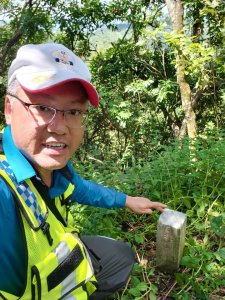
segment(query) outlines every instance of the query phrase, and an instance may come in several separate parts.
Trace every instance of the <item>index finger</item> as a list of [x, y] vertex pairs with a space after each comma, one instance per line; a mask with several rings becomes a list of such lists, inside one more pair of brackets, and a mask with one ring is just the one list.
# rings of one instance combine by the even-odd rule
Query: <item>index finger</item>
[[152, 204], [152, 208], [156, 209], [158, 211], [163, 212], [166, 207], [167, 209], [167, 205], [163, 204], [159, 202], [152, 202], [153, 206]]

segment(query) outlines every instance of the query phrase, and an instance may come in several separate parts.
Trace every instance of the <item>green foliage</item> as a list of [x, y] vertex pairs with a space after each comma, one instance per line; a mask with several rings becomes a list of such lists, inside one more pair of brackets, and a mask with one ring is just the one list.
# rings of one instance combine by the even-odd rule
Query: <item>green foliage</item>
[[210, 64], [209, 63], [215, 55], [215, 50], [206, 43], [201, 43], [193, 42], [194, 37], [187, 37], [181, 33], [174, 33], [176, 32], [168, 33], [166, 31], [165, 35], [166, 41], [174, 47], [178, 53], [182, 54], [182, 58], [181, 62], [185, 70], [185, 74], [188, 75], [194, 76], [194, 78], [201, 78], [200, 82], [204, 82], [205, 86], [208, 83], [209, 79]]
[[[90, 118], [83, 147], [76, 154], [78, 172], [84, 176], [132, 195], [142, 195], [164, 202], [170, 207], [187, 213], [189, 220], [185, 251], [181, 267], [175, 278], [171, 278], [156, 271], [154, 257], [156, 224], [159, 214], [153, 213], [152, 217], [131, 215], [128, 211], [99, 209], [77, 206], [72, 209], [76, 221], [83, 233], [102, 234], [128, 241], [136, 252], [139, 263], [136, 267], [128, 286], [117, 298], [122, 300], [141, 299], [156, 300], [158, 296], [181, 300], [192, 299], [209, 299], [215, 300], [224, 298], [225, 273], [224, 266], [225, 247], [224, 242], [225, 225], [224, 206], [224, 170], [225, 154], [224, 135], [218, 132], [224, 125], [225, 92], [224, 85], [225, 67], [224, 35], [225, 29], [225, 2], [221, 0], [212, 1], [188, 0], [182, 1], [184, 8], [184, 27], [181, 33], [171, 32], [171, 23], [163, 6], [166, 1], [126, 0], [102, 1], [98, 0], [70, 1], [54, 0], [26, 1], [3, 0], [0, 4], [1, 21], [0, 50], [0, 85], [1, 111], [7, 79], [6, 71], [21, 44], [43, 42], [51, 40], [64, 44], [86, 59], [90, 67], [94, 84], [99, 92], [101, 101], [99, 109], [90, 109]], [[190, 86], [192, 94], [192, 105], [195, 111], [199, 137], [191, 145], [194, 150], [190, 154], [190, 144], [188, 140], [174, 142], [174, 136], [179, 136], [184, 119], [179, 88], [177, 84], [175, 58], [177, 52], [182, 58], [180, 62], [185, 70], [185, 78]]]
[[160, 296], [166, 295], [172, 299], [220, 299], [224, 296], [225, 270], [225, 242], [224, 238], [225, 228], [224, 200], [225, 196], [225, 143], [223, 133], [214, 132], [195, 141], [195, 160], [190, 159], [190, 149], [188, 139], [181, 144], [177, 142], [168, 146], [161, 147], [159, 152], [149, 153], [149, 159], [123, 171], [119, 171], [119, 165], [108, 162], [101, 163], [88, 160], [83, 164], [76, 163], [76, 170], [84, 176], [108, 186], [112, 186], [130, 195], [142, 195], [167, 204], [169, 208], [185, 212], [188, 216], [188, 222], [185, 247], [179, 271], [175, 275], [175, 283], [171, 289], [172, 278], [155, 270], [155, 248], [156, 226], [158, 214], [154, 212], [151, 217], [132, 215], [129, 211], [120, 209], [107, 211], [103, 209], [83, 208], [80, 214], [76, 209], [75, 219], [79, 224], [84, 233], [94, 234], [99, 233], [125, 240], [132, 246], [135, 251], [139, 263], [135, 268], [130, 281], [125, 290], [114, 299], [150, 299], [156, 299]]
[[225, 234], [225, 214], [221, 214], [221, 215], [216, 216], [211, 219], [211, 228], [215, 234], [219, 236], [219, 237], [223, 237]]
[[[101, 97], [101, 104], [100, 111], [92, 111], [92, 117], [93, 121], [88, 128], [85, 145], [87, 151], [93, 153], [93, 147], [99, 147], [101, 155], [96, 158], [107, 160], [108, 158], [118, 160], [118, 156], [123, 161], [125, 165], [132, 163], [133, 158], [145, 157], [149, 151], [159, 143], [167, 141], [172, 137], [170, 127], [176, 120], [181, 113], [176, 107], [177, 84], [172, 80], [161, 80], [164, 73], [163, 66], [159, 68], [158, 56], [152, 52], [147, 52], [143, 53], [143, 47], [138, 45], [134, 46], [130, 40], [121, 40], [103, 54], [98, 55], [92, 60], [91, 69]], [[167, 71], [172, 72], [168, 66]], [[142, 154], [139, 150], [141, 146]], [[113, 146], [112, 145], [116, 146], [116, 150]]]

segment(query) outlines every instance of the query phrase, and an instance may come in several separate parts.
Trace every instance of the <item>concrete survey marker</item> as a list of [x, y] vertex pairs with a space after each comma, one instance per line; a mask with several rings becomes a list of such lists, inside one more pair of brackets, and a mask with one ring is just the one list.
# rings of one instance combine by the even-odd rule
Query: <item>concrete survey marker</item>
[[176, 272], [179, 267], [181, 258], [183, 254], [183, 250], [185, 241], [185, 235], [187, 219], [187, 215], [183, 213], [169, 209], [165, 209], [163, 213], [160, 215], [157, 226], [156, 249], [156, 263], [157, 267], [160, 271], [168, 273], [172, 273]]

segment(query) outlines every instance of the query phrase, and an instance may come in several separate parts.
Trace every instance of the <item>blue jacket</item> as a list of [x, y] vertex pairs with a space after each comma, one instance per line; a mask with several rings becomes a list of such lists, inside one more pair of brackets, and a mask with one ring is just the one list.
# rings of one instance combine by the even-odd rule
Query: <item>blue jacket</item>
[[[26, 261], [23, 239], [23, 233], [19, 222], [14, 201], [10, 192], [4, 181], [0, 177], [0, 191], [1, 195], [0, 200], [0, 258], [0, 289], [19, 296], [23, 292], [26, 281], [26, 269], [25, 271]], [[67, 165], [69, 171], [70, 179], [64, 174], [64, 170], [57, 170], [53, 172], [53, 181], [52, 185], [49, 189], [49, 193], [52, 199], [57, 196], [63, 194], [67, 186], [69, 179], [75, 186], [75, 190], [73, 194], [72, 201], [82, 204], [105, 208], [124, 207], [126, 198], [125, 194], [103, 186], [99, 184], [81, 178], [74, 170], [69, 161]], [[11, 129], [8, 125], [4, 130], [2, 139], [3, 149], [7, 159], [13, 170], [17, 180], [19, 182], [37, 175], [35, 170], [26, 158], [22, 154], [15, 145], [11, 133]]]

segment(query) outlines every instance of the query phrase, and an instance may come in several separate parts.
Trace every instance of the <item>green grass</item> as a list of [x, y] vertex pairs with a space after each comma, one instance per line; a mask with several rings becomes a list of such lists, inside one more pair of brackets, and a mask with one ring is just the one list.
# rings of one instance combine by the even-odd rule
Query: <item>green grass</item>
[[209, 138], [205, 140], [198, 140], [194, 146], [194, 152], [190, 155], [188, 140], [181, 145], [175, 144], [164, 148], [164, 152], [156, 153], [151, 153], [149, 161], [140, 163], [124, 171], [120, 171], [118, 165], [106, 161], [102, 164], [87, 162], [75, 166], [79, 174], [108, 186], [114, 187], [130, 195], [141, 195], [167, 204], [170, 208], [184, 212], [188, 217], [185, 246], [179, 270], [173, 276], [157, 271], [155, 261], [156, 226], [159, 214], [155, 212], [150, 216], [144, 215], [135, 215], [127, 210], [117, 209], [112, 210], [83, 207], [76, 205], [72, 208], [75, 218], [75, 222], [85, 234], [102, 234], [127, 241], [136, 253], [137, 262], [130, 280], [122, 293], [117, 295], [112, 299], [131, 300], [141, 299], [152, 300], [156, 299], [209, 300], [225, 299], [225, 217], [224, 208], [225, 186], [225, 141], [221, 138], [214, 139]]

